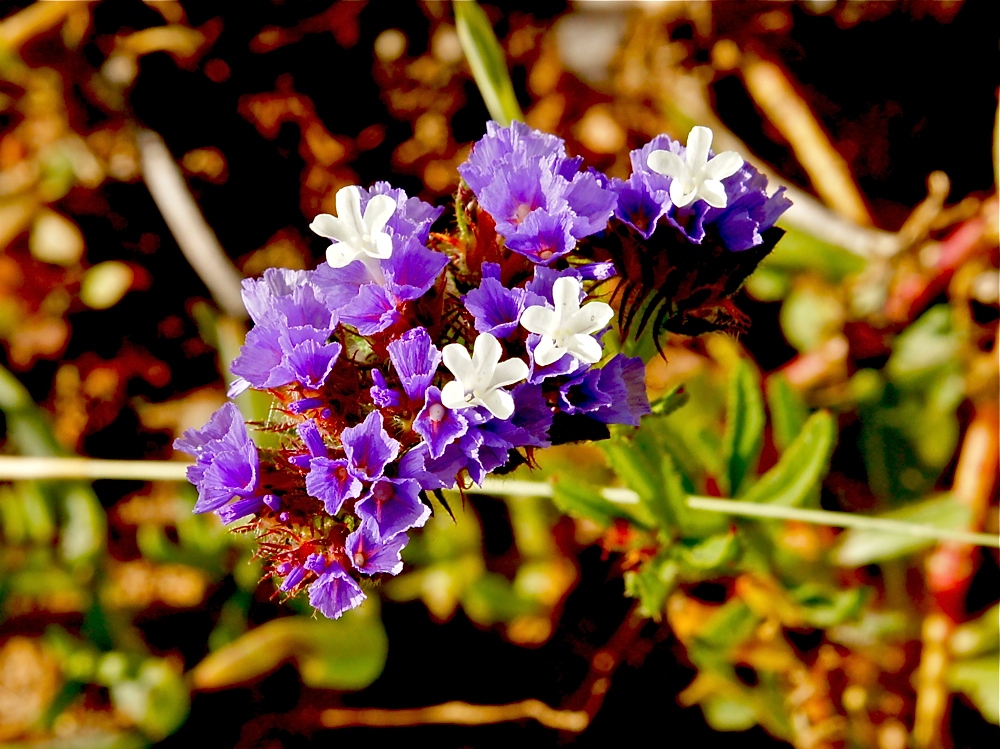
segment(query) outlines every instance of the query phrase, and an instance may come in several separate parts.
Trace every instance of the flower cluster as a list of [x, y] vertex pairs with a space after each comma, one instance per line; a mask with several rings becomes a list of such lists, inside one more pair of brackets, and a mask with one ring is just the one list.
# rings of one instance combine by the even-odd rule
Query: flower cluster
[[260, 552], [281, 590], [291, 595], [306, 590], [313, 608], [334, 619], [362, 602], [366, 577], [399, 574], [408, 534], [428, 521], [431, 496], [531, 460], [531, 450], [574, 439], [608, 436], [608, 424], [636, 425], [649, 410], [642, 361], [611, 350], [602, 342], [616, 311], [594, 293], [612, 287], [629, 262], [612, 238], [627, 231], [649, 239], [659, 224], [682, 233], [691, 248], [713, 231], [741, 253], [772, 226], [785, 198], [764, 196], [758, 173], [732, 153], [709, 158], [710, 134], [693, 134], [686, 152], [662, 135], [633, 156], [634, 174], [627, 182], [612, 180], [567, 156], [562, 140], [516, 123], [504, 129], [492, 122], [462, 167], [456, 233], [430, 232], [442, 211], [383, 183], [345, 187], [336, 194], [337, 215], [317, 215], [310, 228], [330, 241], [325, 262], [312, 272], [271, 269], [243, 284], [243, 298], [254, 325], [233, 367], [232, 398], [250, 388], [270, 393], [278, 416], [255, 428], [276, 434], [269, 449], [256, 446], [234, 403], [226, 403], [203, 428], [186, 431], [174, 445], [197, 458], [187, 473], [200, 492], [195, 512], [216, 512], [227, 524], [242, 519], [258, 535]]

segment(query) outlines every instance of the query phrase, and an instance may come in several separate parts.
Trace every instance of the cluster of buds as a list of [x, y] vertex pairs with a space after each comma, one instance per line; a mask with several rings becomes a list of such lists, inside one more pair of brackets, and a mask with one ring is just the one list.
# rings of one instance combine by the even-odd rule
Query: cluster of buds
[[[325, 263], [313, 271], [270, 270], [243, 283], [243, 299], [255, 325], [233, 366], [232, 398], [250, 387], [272, 395], [278, 419], [259, 427], [278, 432], [277, 449], [258, 449], [235, 405], [227, 402], [201, 429], [187, 430], [174, 446], [196, 457], [187, 475], [200, 491], [195, 512], [214, 512], [226, 523], [247, 519], [242, 528], [254, 531], [269, 573], [289, 595], [305, 590], [314, 609], [334, 619], [363, 601], [363, 577], [400, 573], [409, 531], [425, 524], [431, 512], [429, 496], [531, 461], [531, 450], [560, 442], [607, 436], [610, 423], [636, 426], [649, 409], [642, 360], [605, 350], [602, 339], [616, 313], [607, 302], [590, 299], [601, 289], [624, 288], [623, 310], [639, 298], [664, 296], [655, 284], [662, 257], [646, 269], [646, 246], [651, 238], [679, 253], [698, 253], [700, 243], [736, 256], [754, 248], [757, 259], [773, 246], [774, 221], [789, 203], [780, 193], [767, 198], [764, 178], [733, 152], [710, 157], [711, 130], [695, 128], [686, 149], [663, 135], [632, 155], [634, 172], [629, 181], [613, 180], [567, 156], [562, 140], [516, 123], [505, 129], [492, 122], [462, 167], [454, 233], [431, 233], [442, 211], [385, 183], [342, 188], [336, 195], [337, 215], [317, 215], [310, 229], [331, 241]], [[735, 293], [730, 264], [717, 263], [719, 292], [684, 304], [683, 289], [669, 299], [670, 309], [692, 314]], [[640, 273], [622, 280], [636, 262]]]

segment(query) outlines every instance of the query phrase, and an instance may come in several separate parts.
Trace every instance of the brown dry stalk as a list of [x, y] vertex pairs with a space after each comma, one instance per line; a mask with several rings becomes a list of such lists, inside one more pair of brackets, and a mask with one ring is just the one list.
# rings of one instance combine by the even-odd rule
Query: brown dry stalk
[[408, 709], [351, 708], [332, 708], [321, 711], [320, 722], [326, 728], [366, 726], [373, 727], [394, 727], [439, 724], [472, 725], [485, 725], [531, 719], [546, 727], [562, 731], [581, 732], [589, 725], [590, 718], [585, 711], [557, 711], [535, 698], [503, 705], [477, 705], [456, 701], [426, 707]]

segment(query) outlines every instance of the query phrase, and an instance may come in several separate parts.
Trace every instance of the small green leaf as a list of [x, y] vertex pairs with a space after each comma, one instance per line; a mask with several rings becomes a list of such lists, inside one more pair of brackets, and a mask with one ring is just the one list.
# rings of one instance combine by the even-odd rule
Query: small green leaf
[[949, 669], [946, 677], [949, 687], [954, 691], [963, 693], [982, 714], [984, 718], [995, 724], [1000, 724], [1000, 654], [994, 653], [971, 660], [962, 660], [954, 662]]
[[757, 711], [751, 704], [724, 696], [711, 696], [700, 702], [707, 724], [717, 731], [742, 731], [750, 729], [757, 724]]
[[346, 613], [341, 619], [331, 620], [324, 618], [310, 619], [302, 616], [286, 617], [270, 621], [247, 632], [228, 644], [211, 653], [192, 670], [192, 682], [197, 689], [208, 690], [225, 688], [253, 680], [271, 671], [289, 659], [296, 659], [304, 683], [312, 687], [351, 690], [364, 688], [377, 678], [384, 667], [388, 646], [386, 634], [379, 617], [376, 599], [368, 598], [362, 607]]
[[800, 395], [792, 388], [785, 377], [780, 372], [767, 377], [766, 386], [767, 401], [771, 416], [772, 432], [775, 444], [780, 451], [784, 451], [800, 433], [809, 415], [808, 410]]
[[705, 624], [695, 639], [700, 645], [718, 652], [727, 652], [742, 643], [752, 634], [760, 619], [742, 599], [733, 597], [718, 608]]
[[553, 502], [565, 514], [592, 519], [603, 525], [608, 525], [616, 518], [623, 518], [645, 529], [652, 529], [656, 524], [650, 513], [644, 505], [639, 503], [614, 502], [601, 495], [598, 490], [563, 476], [559, 476], [553, 482]]
[[456, 0], [453, 4], [458, 36], [477, 85], [492, 118], [505, 127], [515, 120], [523, 121], [524, 117], [516, 98], [503, 51], [485, 12], [474, 0]]
[[99, 501], [88, 486], [70, 482], [66, 486], [62, 497], [65, 515], [60, 538], [61, 555], [69, 562], [74, 563], [92, 559], [105, 550], [107, 535], [107, 522], [105, 513]]
[[686, 566], [702, 572], [718, 570], [727, 567], [739, 558], [742, 550], [742, 545], [736, 533], [726, 533], [710, 537], [690, 547], [678, 546], [678, 556], [681, 562]]
[[859, 617], [864, 606], [869, 597], [870, 589], [863, 588], [834, 589], [814, 583], [807, 583], [792, 591], [792, 597], [801, 607], [800, 612], [806, 623], [819, 628], [827, 628], [855, 620]]
[[[845, 531], [840, 537], [838, 546], [833, 554], [834, 563], [846, 567], [857, 567], [898, 558], [930, 548], [940, 542], [933, 538], [890, 533], [882, 530], [858, 528]], [[876, 516], [920, 525], [931, 525], [941, 528], [956, 530], [968, 527], [970, 520], [970, 510], [947, 493]]]
[[166, 661], [156, 658], [150, 658], [143, 663], [136, 678], [122, 680], [111, 684], [110, 689], [111, 696], [117, 710], [129, 717], [143, 732], [153, 739], [162, 739], [173, 733], [186, 719], [190, 706], [190, 693], [182, 676]]
[[656, 400], [651, 405], [651, 411], [653, 415], [666, 416], [685, 405], [689, 399], [688, 393], [683, 390], [683, 385], [678, 385]]
[[489, 626], [498, 622], [508, 622], [518, 616], [533, 613], [538, 609], [535, 602], [521, 598], [508, 579], [497, 573], [485, 572], [474, 580], [462, 593], [461, 602], [464, 610], [471, 620], [483, 626]]
[[782, 239], [762, 264], [763, 268], [790, 271], [813, 271], [821, 274], [831, 281], [838, 282], [850, 275], [858, 273], [866, 267], [867, 261], [845, 249], [826, 243], [798, 229], [788, 226], [780, 221], [778, 222], [786, 232]]
[[762, 445], [765, 420], [764, 407], [756, 376], [746, 360], [740, 358], [730, 379], [727, 403], [725, 433], [723, 441], [723, 459], [726, 471], [723, 481], [732, 497], [737, 494], [745, 476], [757, 459]]
[[828, 411], [819, 411], [809, 417], [797, 438], [792, 442], [776, 464], [754, 485], [743, 496], [744, 501], [780, 504], [787, 506], [802, 506], [809, 499], [815, 496], [820, 482], [829, 470], [829, 461], [835, 444], [836, 434], [836, 422]]
[[1000, 604], [996, 604], [989, 609], [981, 616], [956, 628], [950, 639], [951, 652], [958, 658], [967, 658], [993, 651], [1000, 650]]
[[658, 556], [645, 562], [638, 571], [629, 571], [625, 573], [625, 594], [640, 601], [640, 613], [644, 616], [660, 621], [668, 595], [675, 589], [680, 571], [679, 565], [665, 556]]

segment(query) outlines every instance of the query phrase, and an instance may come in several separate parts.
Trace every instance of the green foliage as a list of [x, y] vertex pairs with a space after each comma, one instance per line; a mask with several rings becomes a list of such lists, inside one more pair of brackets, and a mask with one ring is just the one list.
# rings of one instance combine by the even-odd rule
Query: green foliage
[[745, 477], [752, 468], [759, 455], [763, 442], [765, 421], [764, 406], [757, 379], [749, 363], [741, 358], [730, 378], [726, 410], [726, 422], [723, 440], [723, 462], [728, 468], [722, 476], [723, 486], [732, 496], [738, 493]]
[[474, 0], [457, 0], [453, 5], [458, 36], [479, 90], [493, 119], [503, 126], [508, 126], [511, 121], [525, 119], [515, 96], [503, 51], [485, 12]]

